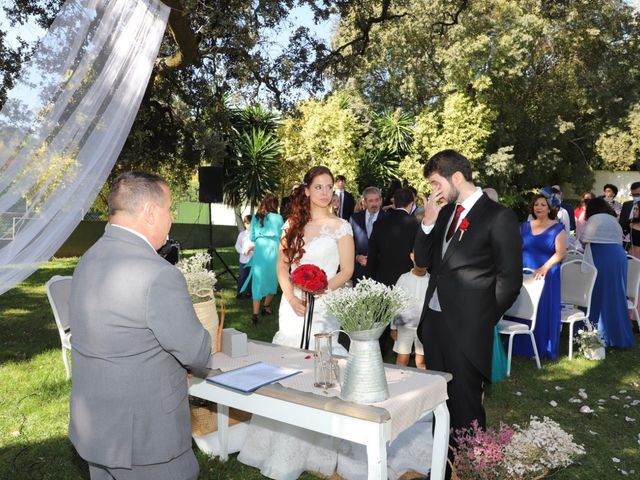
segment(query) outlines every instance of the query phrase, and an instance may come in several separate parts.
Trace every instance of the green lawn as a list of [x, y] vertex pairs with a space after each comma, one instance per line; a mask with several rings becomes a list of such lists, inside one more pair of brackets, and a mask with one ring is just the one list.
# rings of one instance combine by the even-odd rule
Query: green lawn
[[[87, 466], [76, 454], [66, 437], [70, 384], [65, 381], [65, 373], [61, 358], [59, 337], [44, 290], [44, 283], [54, 274], [71, 275], [77, 259], [56, 259], [46, 264], [26, 281], [0, 297], [0, 452], [0, 479], [88, 479]], [[486, 402], [490, 424], [526, 422], [530, 415], [551, 417], [586, 447], [587, 454], [579, 459], [579, 463], [554, 475], [555, 479], [594, 479], [625, 478], [620, 469], [629, 473], [629, 478], [640, 475], [640, 355], [639, 349], [625, 351], [608, 350], [605, 362], [591, 362], [578, 358], [571, 362], [566, 359], [567, 335], [562, 337], [562, 352], [565, 356], [559, 362], [543, 363], [543, 370], [537, 370], [533, 361], [514, 359], [511, 379], [487, 389]], [[277, 316], [261, 317], [258, 327], [251, 326], [250, 301], [235, 301], [235, 286], [230, 276], [226, 274], [219, 277], [218, 288], [222, 291], [227, 307], [226, 325], [247, 332], [250, 338], [270, 340], [277, 328]], [[263, 479], [257, 470], [239, 464], [234, 456], [226, 465], [198, 454], [201, 467], [201, 479]], [[580, 404], [568, 402], [583, 387], [589, 398], [583, 402], [595, 411], [590, 414], [579, 413]], [[237, 257], [232, 248], [219, 251], [232, 268], [237, 269]], [[620, 463], [614, 463], [612, 457], [619, 459]], [[625, 416], [636, 420], [627, 422]], [[317, 478], [309, 474], [303, 478]], [[219, 264], [215, 271], [223, 270]], [[554, 408], [551, 401], [558, 402]]]

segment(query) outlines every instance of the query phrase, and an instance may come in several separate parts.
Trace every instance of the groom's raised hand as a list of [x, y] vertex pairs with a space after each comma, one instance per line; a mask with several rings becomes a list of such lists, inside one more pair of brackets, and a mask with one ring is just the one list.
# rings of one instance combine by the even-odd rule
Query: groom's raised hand
[[426, 227], [435, 224], [442, 205], [447, 204], [440, 189], [434, 187], [434, 188], [428, 198], [423, 195], [419, 195], [424, 205], [424, 216], [422, 222]]

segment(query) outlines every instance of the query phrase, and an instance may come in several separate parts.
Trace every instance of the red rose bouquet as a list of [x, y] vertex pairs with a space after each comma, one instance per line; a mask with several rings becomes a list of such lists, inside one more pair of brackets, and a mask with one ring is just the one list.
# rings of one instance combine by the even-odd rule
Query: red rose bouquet
[[290, 275], [290, 279], [293, 285], [305, 292], [307, 309], [304, 318], [300, 346], [301, 349], [309, 349], [310, 334], [314, 307], [315, 295], [324, 293], [328, 286], [328, 281], [326, 273], [322, 269], [315, 265], [311, 264], [305, 264], [297, 267]]
[[290, 279], [293, 284], [305, 292], [313, 294], [322, 294], [328, 286], [328, 281], [326, 273], [320, 268], [312, 264], [308, 264], [297, 267], [291, 274]]

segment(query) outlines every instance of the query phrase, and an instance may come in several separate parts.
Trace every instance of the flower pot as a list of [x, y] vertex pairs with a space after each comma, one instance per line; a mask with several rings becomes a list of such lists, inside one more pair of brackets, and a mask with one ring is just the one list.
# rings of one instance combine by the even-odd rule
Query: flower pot
[[346, 332], [350, 338], [349, 354], [341, 389], [340, 398], [344, 400], [359, 403], [375, 403], [383, 401], [389, 398], [389, 392], [386, 380], [383, 362], [378, 340], [387, 325], [370, 330]]
[[601, 360], [605, 359], [606, 353], [605, 348], [603, 347], [598, 347], [596, 348], [590, 348], [584, 349], [584, 355], [587, 359], [592, 360]]
[[196, 303], [193, 306], [197, 316], [204, 328], [210, 333], [211, 339], [211, 354], [215, 353], [217, 350], [218, 327], [219, 323], [215, 299], [213, 299], [208, 301]]

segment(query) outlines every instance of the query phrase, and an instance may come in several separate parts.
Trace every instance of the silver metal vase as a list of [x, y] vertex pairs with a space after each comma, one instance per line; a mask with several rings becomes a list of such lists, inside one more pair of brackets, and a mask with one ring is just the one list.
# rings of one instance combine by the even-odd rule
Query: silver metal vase
[[349, 354], [342, 384], [340, 398], [344, 400], [359, 403], [375, 403], [389, 399], [389, 392], [384, 370], [383, 362], [378, 340], [387, 325], [369, 330], [347, 332], [350, 338]]

